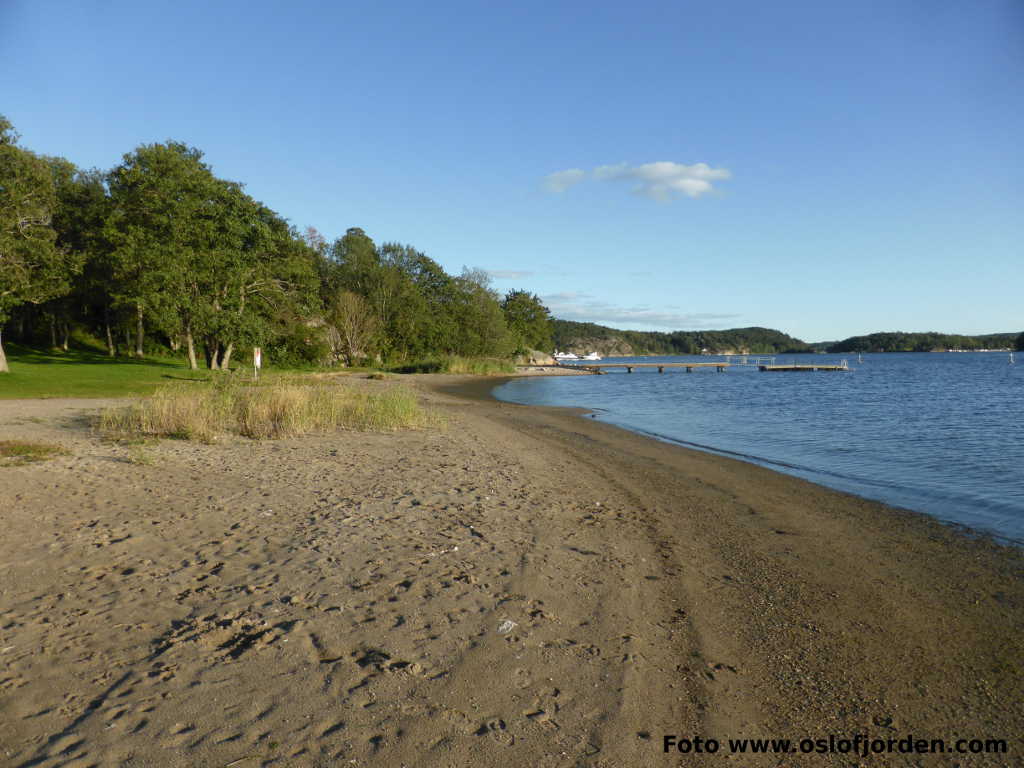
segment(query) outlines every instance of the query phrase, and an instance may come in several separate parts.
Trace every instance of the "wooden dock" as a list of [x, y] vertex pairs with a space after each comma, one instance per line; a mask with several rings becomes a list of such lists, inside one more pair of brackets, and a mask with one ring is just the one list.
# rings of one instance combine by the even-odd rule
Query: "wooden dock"
[[[597, 374], [606, 373], [605, 369], [624, 368], [627, 373], [633, 373], [634, 369], [641, 368], [657, 368], [658, 373], [664, 373], [666, 368], [685, 368], [687, 373], [692, 373], [694, 369], [705, 368], [713, 368], [720, 373], [734, 365], [746, 365], [752, 367], [754, 363], [730, 362], [718, 361], [714, 362], [698, 362], [646, 363], [627, 362], [605, 363], [572, 364], [568, 365], [559, 364], [559, 367], [578, 369]], [[777, 365], [773, 363], [756, 365], [763, 372], [834, 371], [849, 371], [847, 360], [842, 360], [840, 364], [803, 364]]]
[[801, 372], [805, 371], [809, 372], [814, 371], [848, 371], [849, 369], [845, 360], [841, 364], [833, 365], [760, 365], [759, 370], [763, 372]]
[[681, 363], [599, 363], [583, 365], [572, 365], [567, 367], [589, 370], [595, 373], [603, 373], [605, 368], [625, 368], [628, 373], [632, 373], [634, 368], [657, 368], [659, 373], [664, 373], [665, 368], [680, 367], [686, 368], [688, 373], [692, 373], [694, 368], [716, 368], [718, 372], [722, 372], [732, 364], [724, 362], [693, 363], [683, 362]]

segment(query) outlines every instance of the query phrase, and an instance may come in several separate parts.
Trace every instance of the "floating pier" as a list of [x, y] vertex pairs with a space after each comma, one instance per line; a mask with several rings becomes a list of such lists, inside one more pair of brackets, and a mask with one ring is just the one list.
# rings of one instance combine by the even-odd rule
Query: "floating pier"
[[659, 373], [664, 373], [665, 368], [678, 367], [686, 368], [688, 373], [692, 373], [694, 368], [716, 368], [718, 372], [723, 372], [725, 368], [730, 367], [731, 363], [723, 362], [693, 363], [683, 362], [681, 363], [606, 363], [566, 366], [568, 367], [585, 369], [597, 373], [603, 373], [605, 368], [625, 368], [628, 373], [632, 373], [634, 368], [657, 368]]
[[836, 365], [760, 365], [759, 370], [763, 372], [779, 372], [784, 371], [789, 372], [812, 371], [849, 371], [847, 360], [843, 360], [840, 364]]
[[597, 374], [604, 374], [608, 368], [625, 368], [627, 373], [632, 373], [635, 368], [657, 368], [658, 373], [664, 373], [666, 368], [685, 368], [687, 373], [692, 373], [694, 369], [705, 368], [712, 368], [721, 374], [725, 369], [736, 365], [757, 366], [761, 372], [834, 371], [850, 371], [847, 361], [843, 360], [838, 364], [774, 364], [774, 358], [760, 358], [772, 361], [764, 363], [746, 362], [698, 362], [646, 363], [626, 362], [559, 365], [563, 367], [588, 371]]

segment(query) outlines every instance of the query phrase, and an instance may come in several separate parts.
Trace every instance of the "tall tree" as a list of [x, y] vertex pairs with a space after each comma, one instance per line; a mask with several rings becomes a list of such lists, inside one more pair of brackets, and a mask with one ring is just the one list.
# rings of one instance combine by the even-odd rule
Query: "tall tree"
[[549, 310], [536, 295], [522, 290], [515, 290], [507, 293], [501, 304], [509, 330], [514, 334], [517, 344], [517, 352], [525, 352], [529, 350], [551, 350], [553, 343], [553, 329]]
[[[78, 258], [58, 246], [52, 222], [57, 203], [53, 178], [48, 162], [16, 144], [18, 137], [9, 121], [0, 115], [0, 333], [12, 309], [23, 303], [41, 303], [69, 291], [71, 278], [80, 265]], [[9, 371], [0, 336], [0, 373]]]
[[514, 346], [514, 340], [509, 332], [496, 293], [490, 288], [490, 277], [484, 270], [464, 268], [462, 274], [454, 280], [454, 294], [453, 309], [457, 330], [453, 353], [467, 356], [504, 356], [509, 354]]
[[334, 269], [328, 279], [328, 295], [334, 297], [340, 289], [348, 289], [369, 299], [379, 276], [381, 264], [377, 249], [373, 241], [360, 227], [348, 228], [345, 235], [334, 242], [329, 249], [329, 257]]
[[122, 163], [108, 174], [112, 211], [104, 231], [113, 249], [113, 275], [116, 287], [114, 303], [132, 308], [135, 318], [135, 354], [141, 356], [144, 350], [144, 323], [147, 315], [165, 325], [178, 315], [178, 311], [190, 288], [189, 274], [196, 237], [194, 229], [198, 212], [212, 205], [214, 179], [199, 150], [179, 142], [169, 141], [163, 144], [142, 145], [124, 157]]
[[227, 369], [234, 349], [241, 343], [263, 343], [271, 336], [274, 317], [298, 310], [309, 315], [316, 292], [315, 254], [297, 233], [276, 213], [244, 193], [240, 185], [218, 180], [219, 194], [209, 216], [202, 241], [206, 246], [197, 249], [193, 271], [196, 277], [193, 307], [204, 328], [208, 365], [214, 369]]
[[455, 284], [452, 277], [447, 274], [439, 264], [411, 246], [387, 243], [380, 247], [381, 261], [391, 268], [399, 271], [403, 277], [402, 294], [395, 304], [395, 312], [388, 332], [394, 337], [393, 346], [406, 357], [412, 358], [425, 356], [442, 351], [452, 353], [456, 342], [457, 326], [454, 311]]
[[109, 352], [113, 355], [113, 343], [109, 320], [110, 292], [111, 282], [106, 244], [102, 234], [109, 207], [102, 174], [97, 170], [82, 171], [64, 158], [47, 158], [54, 180], [57, 204], [52, 223], [56, 236], [57, 245], [83, 264], [82, 274], [76, 278], [68, 295], [48, 302], [48, 307], [55, 325], [60, 327], [62, 340], [60, 345], [66, 350], [68, 346], [68, 335], [71, 322], [85, 310], [92, 309], [103, 316]]

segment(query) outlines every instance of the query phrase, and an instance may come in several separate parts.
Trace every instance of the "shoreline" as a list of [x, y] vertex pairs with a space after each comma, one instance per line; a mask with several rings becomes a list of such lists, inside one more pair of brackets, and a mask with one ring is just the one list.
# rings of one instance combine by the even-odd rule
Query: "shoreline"
[[[740, 462], [810, 483], [854, 498], [879, 504], [902, 514], [919, 515], [930, 521], [935, 521], [967, 537], [989, 539], [996, 545], [1024, 548], [1024, 540], [955, 520], [942, 518], [933, 514], [879, 498], [862, 495], [854, 491], [832, 486], [797, 472], [787, 472], [776, 462], [766, 459], [662, 435], [641, 429], [602, 420], [600, 423], [661, 443]], [[474, 399], [488, 399], [497, 402], [504, 402], [492, 394], [493, 390], [505, 383], [529, 374], [518, 374], [493, 378], [497, 383], [490, 385], [480, 382], [478, 387], [471, 382], [466, 384], [464, 395]], [[557, 408], [576, 413], [582, 416], [590, 414], [593, 410], [580, 406], [526, 406]], [[813, 470], [806, 470], [807, 475], [814, 475]], [[459, 393], [456, 388], [452, 388], [453, 395]]]
[[[943, 519], [928, 513], [830, 486], [798, 475], [785, 472], [755, 458], [675, 439], [601, 420], [594, 419], [586, 424], [595, 424], [654, 443], [755, 468], [848, 498], [853, 501], [874, 505], [895, 515], [916, 519], [928, 528], [937, 525], [955, 535], [969, 540], [986, 542], [997, 548], [1007, 548], [1014, 551], [1024, 551], [1024, 541], [955, 521]], [[578, 419], [593, 413], [592, 409], [580, 406], [564, 406], [523, 404], [499, 399], [493, 395], [493, 390], [505, 383], [520, 377], [518, 374], [498, 377], [481, 378], [435, 387], [440, 392], [475, 401], [496, 403], [524, 408], [545, 410], [554, 413], [572, 414]]]
[[[662, 738], [824, 738], [842, 736], [1006, 739], [1009, 753], [971, 756], [971, 765], [1016, 765], [1024, 754], [1018, 726], [1024, 719], [1024, 555], [1018, 549], [964, 536], [943, 523], [730, 458], [665, 443], [580, 415], [582, 409], [516, 405], [489, 397], [502, 379], [431, 375], [406, 378], [448, 421], [448, 429], [380, 434], [347, 433], [265, 442], [237, 439], [210, 446], [169, 440], [145, 448], [152, 462], [136, 463], [126, 447], [103, 442], [83, 429], [80, 409], [68, 401], [0, 407], [0, 426], [6, 434], [61, 442], [69, 454], [37, 465], [0, 468], [7, 499], [0, 522], [13, 535], [0, 542], [0, 765], [263, 765], [590, 766], [779, 764], [774, 755], [665, 755]], [[850, 754], [786, 756], [786, 765], [850, 765]], [[358, 380], [355, 386], [384, 387], [392, 383]]]

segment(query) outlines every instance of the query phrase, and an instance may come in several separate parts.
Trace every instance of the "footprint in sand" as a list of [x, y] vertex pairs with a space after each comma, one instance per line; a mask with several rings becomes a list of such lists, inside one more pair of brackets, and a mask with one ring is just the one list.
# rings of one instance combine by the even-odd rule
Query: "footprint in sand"
[[185, 745], [192, 737], [195, 731], [195, 725], [188, 723], [179, 723], [173, 725], [168, 731], [168, 738], [163, 740], [162, 745], [166, 748], [179, 748]]
[[488, 736], [496, 742], [505, 746], [510, 746], [514, 743], [515, 738], [507, 729], [505, 721], [500, 718], [492, 718], [483, 723], [476, 729], [474, 733], [479, 736]]

